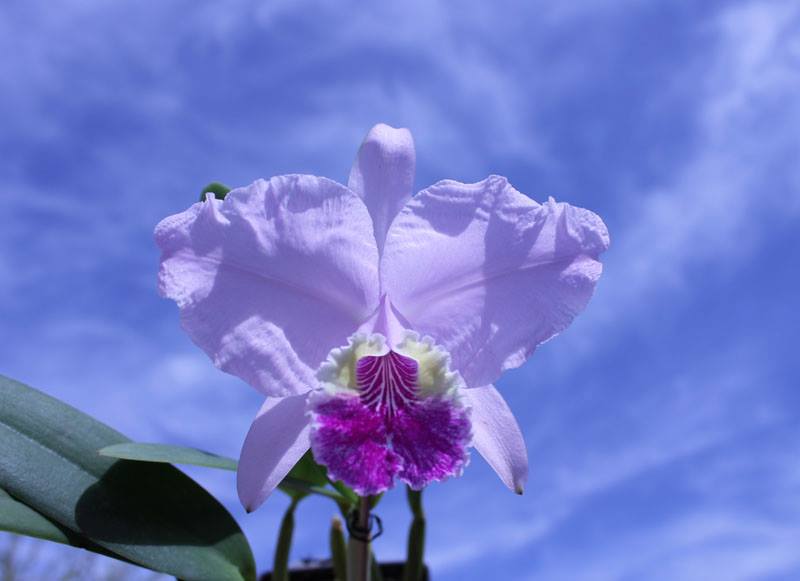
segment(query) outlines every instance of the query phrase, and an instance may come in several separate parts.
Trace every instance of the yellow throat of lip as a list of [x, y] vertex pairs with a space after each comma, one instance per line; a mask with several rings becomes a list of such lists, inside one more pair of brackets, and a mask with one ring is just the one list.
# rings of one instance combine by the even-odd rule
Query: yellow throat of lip
[[382, 356], [388, 354], [390, 350], [415, 360], [418, 365], [417, 395], [422, 398], [436, 396], [455, 397], [459, 388], [465, 387], [459, 373], [450, 370], [450, 354], [429, 337], [420, 337], [418, 333], [407, 330], [400, 342], [390, 348], [384, 336], [380, 334], [356, 333], [349, 338], [347, 345], [333, 349], [318, 370], [316, 374], [322, 388], [332, 394], [355, 395], [359, 393], [356, 374], [356, 364], [362, 358], [368, 356]]

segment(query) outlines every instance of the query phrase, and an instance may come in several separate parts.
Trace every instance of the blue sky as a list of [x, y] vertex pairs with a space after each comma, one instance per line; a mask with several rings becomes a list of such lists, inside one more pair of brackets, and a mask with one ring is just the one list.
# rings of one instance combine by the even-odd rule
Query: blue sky
[[[303, 171], [344, 181], [362, 136], [377, 121], [411, 128], [417, 142], [417, 190], [444, 177], [472, 182], [496, 172], [536, 200], [552, 197], [591, 209], [604, 217], [612, 236], [603, 278], [588, 309], [569, 330], [539, 349], [530, 362], [498, 383], [522, 425], [531, 459], [531, 478], [524, 497], [510, 494], [478, 456], [461, 479], [428, 489], [429, 559], [436, 581], [487, 578], [567, 580], [782, 580], [800, 577], [800, 419], [796, 242], [800, 213], [800, 10], [792, 0], [725, 2], [598, 0], [569, 3], [406, 0], [369, 6], [360, 3], [276, 1], [53, 2], [11, 0], [0, 7], [0, 200], [0, 372], [30, 383], [106, 421], [136, 439], [187, 444], [235, 456], [261, 400], [255, 390], [217, 371], [180, 330], [176, 307], [155, 293], [158, 256], [151, 233], [160, 218], [186, 208], [209, 180], [244, 186], [259, 177]], [[278, 520], [287, 502], [278, 495], [249, 517], [237, 505], [233, 478], [225, 473], [190, 471], [227, 503], [250, 537], [262, 570], [269, 566]], [[294, 557], [323, 556], [331, 505], [311, 499], [301, 507]], [[375, 548], [384, 559], [402, 556], [408, 518], [402, 494], [394, 493], [379, 508], [388, 529]]]

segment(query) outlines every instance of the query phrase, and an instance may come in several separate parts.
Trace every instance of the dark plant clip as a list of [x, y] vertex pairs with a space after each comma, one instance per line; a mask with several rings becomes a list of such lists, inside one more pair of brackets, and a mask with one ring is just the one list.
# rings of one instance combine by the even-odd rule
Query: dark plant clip
[[[349, 512], [346, 522], [348, 532], [351, 537], [363, 543], [368, 543], [379, 537], [383, 532], [382, 522], [379, 516], [370, 512], [368, 524], [365, 528], [358, 525], [358, 510], [353, 510]], [[371, 534], [373, 527], [377, 528], [376, 534]]]

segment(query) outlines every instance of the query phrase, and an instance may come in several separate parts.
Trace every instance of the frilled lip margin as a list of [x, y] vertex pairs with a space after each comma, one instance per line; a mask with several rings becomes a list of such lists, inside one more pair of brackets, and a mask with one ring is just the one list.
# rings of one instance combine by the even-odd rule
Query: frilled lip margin
[[317, 374], [322, 387], [310, 397], [311, 447], [318, 462], [326, 466], [331, 476], [346, 483], [362, 495], [374, 495], [391, 488], [396, 477], [415, 489], [462, 473], [469, 459], [468, 449], [472, 441], [470, 410], [463, 405], [458, 393], [465, 388], [460, 376], [449, 369], [450, 356], [429, 337], [422, 339], [414, 332], [406, 331], [404, 339], [392, 349], [387, 346], [385, 336], [359, 333], [350, 338], [347, 346], [333, 350]]

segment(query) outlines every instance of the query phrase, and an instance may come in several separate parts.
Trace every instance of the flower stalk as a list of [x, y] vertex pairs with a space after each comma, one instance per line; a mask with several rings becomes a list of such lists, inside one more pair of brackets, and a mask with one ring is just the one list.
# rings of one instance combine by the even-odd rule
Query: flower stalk
[[349, 540], [349, 554], [348, 581], [371, 581], [370, 546], [370, 502], [369, 497], [361, 497], [359, 501], [354, 526], [351, 526], [351, 532]]
[[380, 567], [380, 565], [375, 556], [374, 552], [370, 551], [371, 575], [371, 581], [383, 581], [383, 576]]
[[336, 581], [347, 581], [347, 553], [346, 544], [341, 521], [338, 517], [333, 517], [330, 532], [330, 548], [333, 568]]
[[276, 581], [288, 581], [289, 577], [288, 563], [295, 523], [294, 515], [296, 507], [300, 499], [298, 498], [293, 498], [282, 520], [277, 544], [274, 559], [272, 578]]
[[403, 581], [421, 581], [424, 563], [424, 550], [426, 521], [422, 506], [422, 490], [414, 490], [410, 487], [407, 487], [407, 498], [413, 517], [409, 532], [407, 551], [407, 558], [404, 573]]

